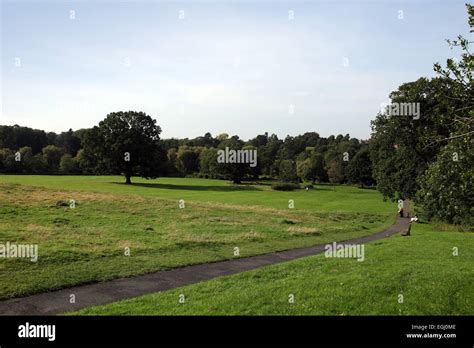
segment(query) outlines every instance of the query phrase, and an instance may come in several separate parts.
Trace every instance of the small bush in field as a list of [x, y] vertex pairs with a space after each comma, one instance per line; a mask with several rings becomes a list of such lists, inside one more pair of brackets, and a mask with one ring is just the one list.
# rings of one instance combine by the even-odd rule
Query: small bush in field
[[284, 191], [291, 191], [300, 189], [300, 187], [298, 184], [290, 183], [279, 183], [272, 185], [272, 187], [273, 190]]

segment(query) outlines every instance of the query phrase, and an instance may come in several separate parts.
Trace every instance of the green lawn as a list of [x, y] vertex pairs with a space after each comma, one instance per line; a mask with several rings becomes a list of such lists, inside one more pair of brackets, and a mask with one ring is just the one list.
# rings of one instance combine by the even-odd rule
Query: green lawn
[[[74, 314], [87, 315], [301, 315], [474, 315], [474, 233], [446, 231], [428, 224], [413, 225], [411, 237], [394, 236], [367, 244], [365, 248], [365, 261], [359, 262], [354, 259], [327, 258], [323, 255], [309, 257], [231, 276], [223, 277], [177, 289], [81, 310]], [[180, 304], [178, 300], [182, 293], [186, 301]], [[294, 295], [294, 304], [288, 302], [290, 294]], [[453, 247], [458, 247], [458, 256], [453, 255]], [[399, 303], [399, 295], [403, 295], [403, 303]]]
[[220, 180], [185, 178], [162, 178], [155, 180], [148, 180], [141, 178], [132, 178], [134, 185], [123, 185], [124, 178], [116, 176], [44, 176], [24, 175], [0, 176], [0, 183], [7, 183], [41, 187], [55, 190], [62, 189], [100, 193], [118, 194], [123, 196], [138, 195], [145, 197], [169, 199], [175, 201], [182, 199], [186, 201], [209, 202], [237, 205], [255, 205], [272, 208], [287, 209], [289, 199], [295, 200], [295, 208], [299, 210], [304, 209], [314, 211], [338, 211], [380, 213], [393, 213], [396, 209], [396, 204], [383, 202], [380, 195], [376, 190], [364, 189], [348, 186], [319, 185], [316, 190], [307, 192], [303, 190], [290, 192], [273, 191], [268, 185], [233, 185], [226, 181]]
[[[0, 243], [37, 244], [39, 249], [39, 259], [36, 263], [20, 258], [0, 258], [0, 298], [15, 297], [79, 284], [141, 274], [186, 265], [233, 258], [234, 247], [239, 247], [241, 257], [263, 253], [353, 238], [383, 230], [393, 223], [396, 204], [382, 201], [378, 191], [345, 186], [322, 185], [311, 191], [280, 192], [271, 190], [268, 185], [232, 185], [224, 181], [199, 179], [165, 178], [150, 181], [134, 178], [135, 185], [125, 186], [121, 177], [45, 176], [0, 176]], [[54, 206], [57, 201], [74, 199], [77, 205], [75, 209]], [[295, 209], [289, 209], [287, 202], [294, 199]], [[183, 198], [186, 207], [180, 210], [178, 203]], [[126, 248], [130, 248], [130, 256], [125, 255]]]

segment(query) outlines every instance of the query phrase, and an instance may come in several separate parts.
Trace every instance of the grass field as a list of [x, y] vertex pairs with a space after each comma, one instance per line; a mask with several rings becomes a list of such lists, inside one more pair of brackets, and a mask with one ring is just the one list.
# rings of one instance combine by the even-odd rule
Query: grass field
[[[86, 315], [295, 315], [474, 315], [474, 233], [446, 231], [429, 224], [418, 224], [413, 226], [411, 237], [393, 236], [387, 239], [369, 243], [365, 247], [365, 261], [359, 262], [354, 259], [326, 258], [323, 254], [272, 266], [231, 276], [223, 277], [173, 290], [82, 310], [74, 314]], [[183, 304], [178, 301], [181, 294], [186, 298]], [[453, 255], [453, 247], [458, 247], [458, 256]], [[294, 303], [289, 303], [290, 295], [294, 295]]]
[[[240, 248], [240, 257], [316, 244], [349, 239], [383, 230], [393, 223], [396, 204], [382, 201], [381, 196], [377, 191], [346, 186], [323, 185], [309, 191], [282, 192], [272, 191], [268, 185], [232, 185], [224, 181], [200, 179], [162, 178], [150, 181], [134, 178], [134, 185], [124, 185], [122, 177], [46, 176], [0, 176], [0, 243], [38, 244], [39, 258], [36, 263], [20, 258], [0, 258], [0, 298], [15, 297], [80, 284], [146, 273], [186, 265], [234, 258], [234, 247]], [[58, 200], [77, 202], [74, 209], [54, 205]], [[179, 209], [178, 200], [185, 200], [185, 209]], [[287, 208], [289, 199], [294, 200], [294, 209]], [[130, 257], [125, 254], [130, 247]]]

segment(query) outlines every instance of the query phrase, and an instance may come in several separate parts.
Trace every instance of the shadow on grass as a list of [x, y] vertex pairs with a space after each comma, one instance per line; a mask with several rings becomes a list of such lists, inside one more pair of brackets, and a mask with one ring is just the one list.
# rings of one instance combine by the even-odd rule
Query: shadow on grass
[[126, 185], [125, 183], [115, 182], [111, 182], [114, 184], [122, 185], [131, 187], [136, 186], [148, 188], [163, 189], [181, 190], [208, 191], [218, 191], [222, 192], [241, 191], [260, 191], [263, 190], [254, 186], [240, 185], [218, 186], [212, 186], [190, 185], [175, 185], [171, 184], [149, 183], [133, 183], [130, 185]]

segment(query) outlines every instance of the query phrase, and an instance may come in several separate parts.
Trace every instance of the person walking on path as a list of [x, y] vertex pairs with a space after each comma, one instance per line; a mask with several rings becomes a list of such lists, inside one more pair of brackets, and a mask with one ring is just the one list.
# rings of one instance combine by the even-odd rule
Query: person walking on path
[[398, 213], [400, 217], [404, 217], [404, 201], [401, 199], [399, 199], [398, 202]]
[[407, 199], [399, 199], [398, 202], [398, 213], [400, 217], [405, 217], [410, 218], [411, 212], [411, 200]]

